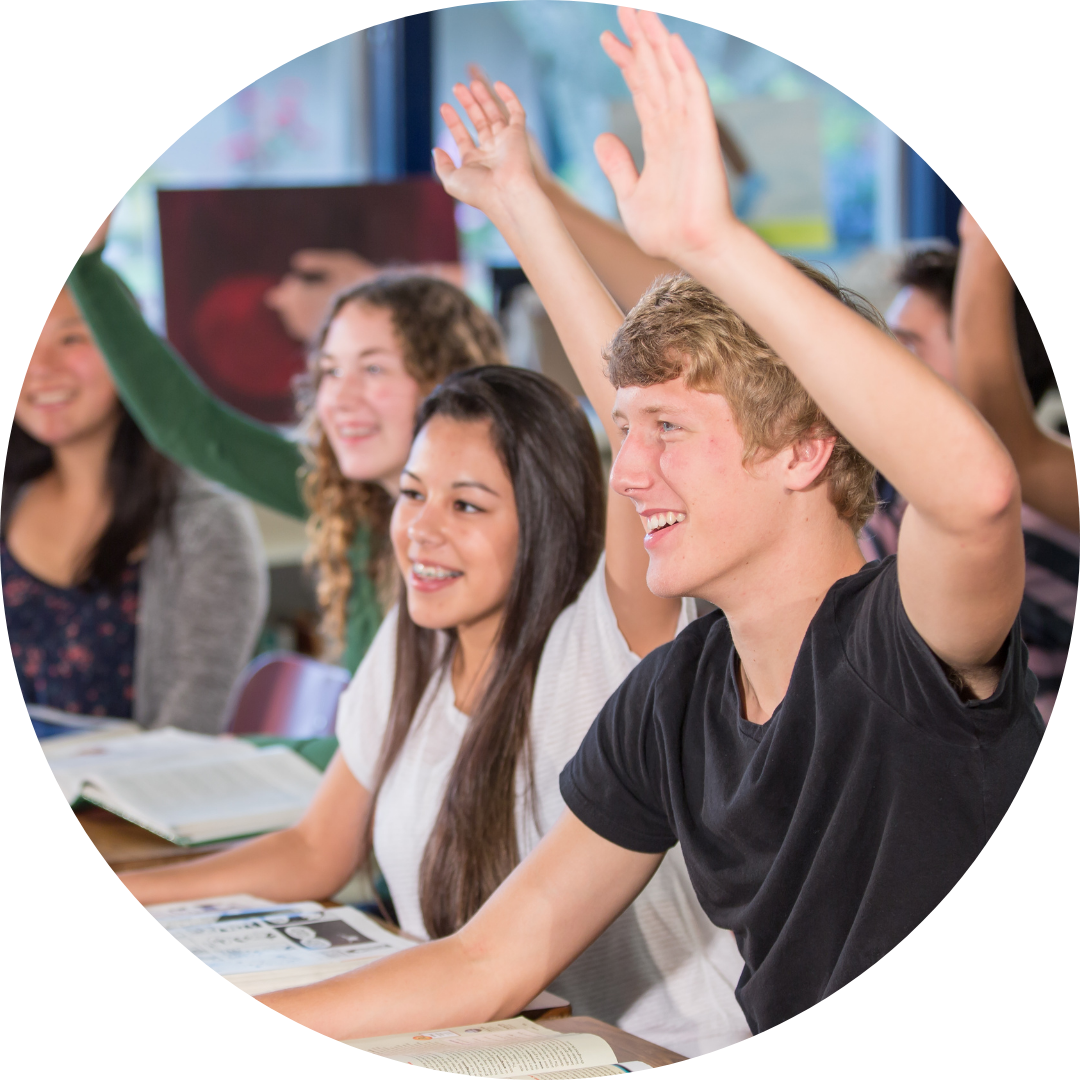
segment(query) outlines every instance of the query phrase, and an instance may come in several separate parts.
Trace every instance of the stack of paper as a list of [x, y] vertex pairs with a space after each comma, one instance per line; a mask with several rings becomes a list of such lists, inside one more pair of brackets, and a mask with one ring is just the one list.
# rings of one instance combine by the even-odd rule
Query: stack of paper
[[281, 904], [244, 894], [195, 901], [151, 906], [148, 911], [196, 956], [243, 990], [254, 995], [302, 985], [326, 979], [411, 946], [411, 942], [387, 930], [357, 910], [347, 906], [328, 908], [314, 901]]

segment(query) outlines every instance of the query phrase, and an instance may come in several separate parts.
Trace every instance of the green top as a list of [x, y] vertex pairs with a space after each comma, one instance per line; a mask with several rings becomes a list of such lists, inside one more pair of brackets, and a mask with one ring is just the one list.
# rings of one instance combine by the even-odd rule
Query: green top
[[[169, 458], [258, 502], [296, 518], [305, 519], [308, 512], [300, 489], [300, 471], [305, 462], [299, 446], [274, 428], [246, 417], [211, 394], [174, 350], [148, 327], [117, 274], [102, 261], [100, 251], [80, 257], [67, 283], [109, 365], [123, 403], [150, 442]], [[346, 638], [342, 663], [353, 673], [374, 637], [382, 617], [373, 583], [367, 573], [368, 531], [360, 528], [349, 552], [354, 584], [347, 605]]]

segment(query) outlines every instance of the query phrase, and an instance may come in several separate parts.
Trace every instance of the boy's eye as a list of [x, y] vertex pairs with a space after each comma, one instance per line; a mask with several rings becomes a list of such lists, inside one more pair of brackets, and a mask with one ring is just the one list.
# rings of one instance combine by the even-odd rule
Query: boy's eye
[[677, 430], [677, 426], [671, 422], [665, 421], [660, 421], [661, 430], [666, 433]]

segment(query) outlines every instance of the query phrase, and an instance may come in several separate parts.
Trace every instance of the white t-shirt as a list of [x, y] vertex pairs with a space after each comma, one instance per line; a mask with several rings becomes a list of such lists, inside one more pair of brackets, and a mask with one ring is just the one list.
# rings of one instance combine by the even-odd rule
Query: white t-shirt
[[[674, 848], [635, 902], [550, 987], [570, 1001], [577, 1015], [592, 1015], [688, 1056], [702, 1054], [748, 1037], [750, 1033], [733, 993], [744, 964], [730, 932], [713, 926], [698, 904], [679, 849]], [[540, 830], [524, 808], [519, 775], [517, 830], [519, 850], [523, 859], [565, 810], [557, 779], [602, 706], [638, 662], [620, 632], [606, 591], [603, 556], [578, 598], [556, 619], [542, 653], [534, 690], [530, 729], [533, 754], [535, 808]], [[436, 676], [428, 687], [402, 751], [383, 784], [374, 816], [374, 849], [404, 931], [426, 939], [419, 901], [419, 869], [469, 717], [456, 708], [450, 678]], [[337, 734], [343, 756], [359, 783], [371, 790], [390, 707], [394, 679], [397, 609], [388, 614], [338, 707]], [[695, 616], [693, 602], [684, 600], [679, 631]]]

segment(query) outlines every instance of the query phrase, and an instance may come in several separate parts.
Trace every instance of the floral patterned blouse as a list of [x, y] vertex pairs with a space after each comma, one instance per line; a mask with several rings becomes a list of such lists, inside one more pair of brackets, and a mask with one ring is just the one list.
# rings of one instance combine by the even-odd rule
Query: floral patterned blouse
[[132, 564], [124, 570], [118, 590], [60, 587], [43, 582], [23, 568], [13, 557], [5, 542], [0, 542], [0, 575], [12, 654], [25, 701], [79, 714], [128, 718], [133, 716], [135, 643], [139, 603], [140, 564]]

